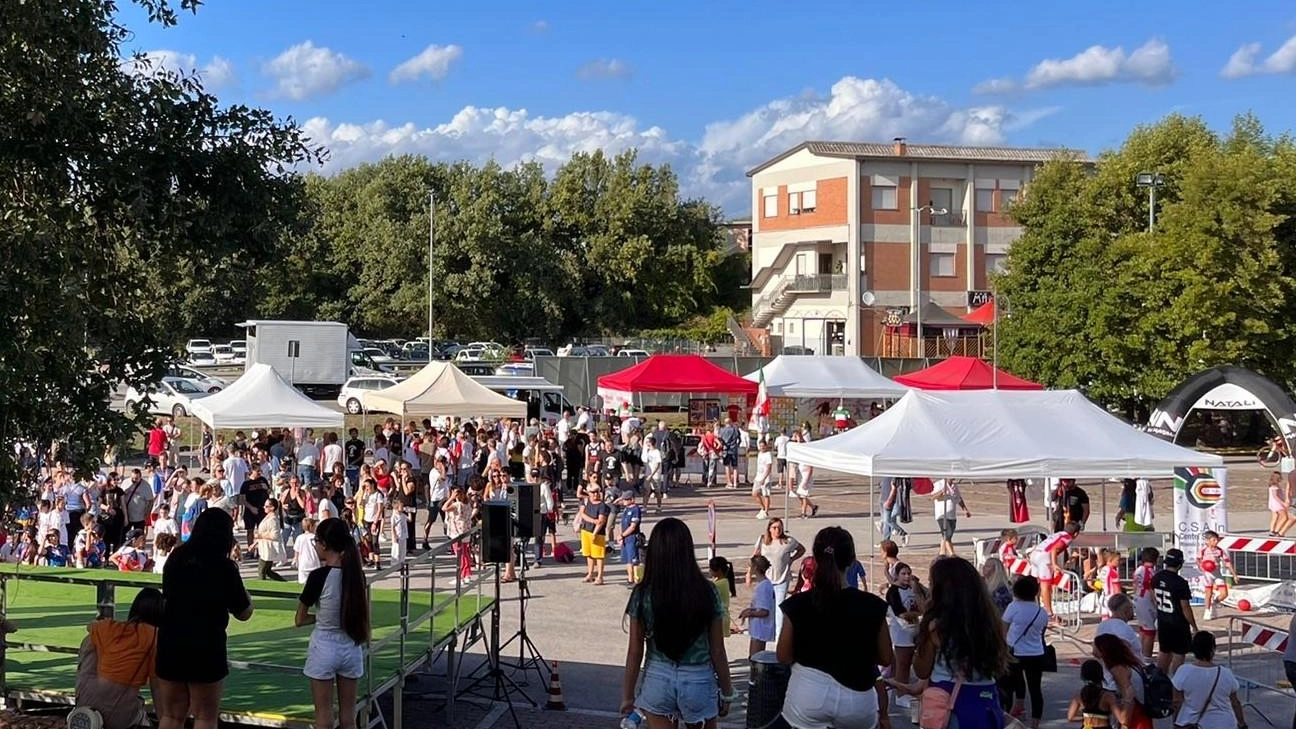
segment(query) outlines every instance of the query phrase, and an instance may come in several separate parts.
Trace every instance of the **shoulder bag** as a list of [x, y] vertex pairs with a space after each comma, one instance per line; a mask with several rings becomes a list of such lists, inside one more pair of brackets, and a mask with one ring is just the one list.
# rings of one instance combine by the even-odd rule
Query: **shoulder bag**
[[1209, 707], [1220, 678], [1222, 671], [1222, 667], [1217, 667], [1216, 675], [1211, 687], [1198, 713], [1197, 721], [1190, 724], [1174, 724], [1175, 729], [1200, 729], [1200, 722]]

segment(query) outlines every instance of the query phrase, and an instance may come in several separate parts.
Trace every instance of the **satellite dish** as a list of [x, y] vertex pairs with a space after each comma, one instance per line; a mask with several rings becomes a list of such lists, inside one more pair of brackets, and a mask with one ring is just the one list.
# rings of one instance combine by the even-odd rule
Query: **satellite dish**
[[862, 304], [865, 306], [872, 306], [876, 299], [875, 295], [870, 291], [864, 291], [861, 297]]

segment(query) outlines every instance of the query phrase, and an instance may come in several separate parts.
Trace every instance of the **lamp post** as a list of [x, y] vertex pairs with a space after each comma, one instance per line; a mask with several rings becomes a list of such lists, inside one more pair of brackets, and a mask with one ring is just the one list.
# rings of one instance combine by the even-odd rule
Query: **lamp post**
[[913, 233], [915, 240], [915, 247], [917, 254], [914, 264], [916, 272], [915, 281], [916, 326], [917, 330], [919, 355], [920, 358], [925, 356], [922, 323], [922, 309], [921, 254], [921, 213], [925, 211], [937, 215], [944, 215], [948, 213], [947, 208], [936, 208], [930, 200], [927, 205], [912, 208], [913, 218]]
[[429, 191], [429, 245], [428, 298], [428, 360], [432, 361], [433, 341], [434, 336], [433, 329], [433, 266], [435, 235], [435, 191]]
[[1153, 231], [1155, 223], [1155, 211], [1156, 191], [1158, 187], [1164, 186], [1166, 179], [1162, 173], [1141, 172], [1136, 175], [1136, 187], [1148, 187], [1149, 195], [1148, 226], [1148, 233]]

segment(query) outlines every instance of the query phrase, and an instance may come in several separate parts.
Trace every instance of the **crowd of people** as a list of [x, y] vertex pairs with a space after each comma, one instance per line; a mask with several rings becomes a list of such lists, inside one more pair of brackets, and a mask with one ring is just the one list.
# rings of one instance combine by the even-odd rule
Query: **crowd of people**
[[[857, 555], [852, 534], [837, 525], [819, 529], [809, 550], [785, 531], [781, 518], [772, 518], [754, 547], [747, 573], [752, 602], [736, 614], [749, 635], [751, 656], [772, 646], [778, 661], [791, 668], [780, 716], [796, 729], [889, 727], [891, 708], [911, 710], [914, 722], [925, 729], [1000, 729], [1015, 721], [1037, 729], [1044, 717], [1043, 675], [1058, 670], [1056, 653], [1049, 640], [1054, 617], [1041, 598], [1057, 581], [1078, 525], [1067, 521], [1026, 575], [1011, 577], [1000, 556], [1013, 554], [1011, 542], [979, 570], [962, 557], [941, 554], [932, 562], [925, 583], [900, 556], [897, 542], [885, 539], [881, 548], [882, 573], [871, 586]], [[1144, 551], [1133, 595], [1120, 589], [1106, 596], [1106, 608], [1065, 717], [1090, 729], [1118, 726], [1151, 729], [1155, 719], [1171, 718], [1175, 726], [1202, 729], [1246, 729], [1237, 679], [1228, 668], [1215, 663], [1216, 638], [1194, 622], [1186, 580], [1179, 575], [1185, 555], [1172, 548], [1163, 557], [1155, 550]], [[645, 575], [630, 595], [624, 618], [629, 639], [620, 708], [630, 725], [712, 727], [736, 699], [723, 640], [729, 633], [732, 568], [722, 556], [711, 560], [709, 581], [696, 562], [692, 538], [683, 522], [667, 518], [654, 525], [647, 542]]]

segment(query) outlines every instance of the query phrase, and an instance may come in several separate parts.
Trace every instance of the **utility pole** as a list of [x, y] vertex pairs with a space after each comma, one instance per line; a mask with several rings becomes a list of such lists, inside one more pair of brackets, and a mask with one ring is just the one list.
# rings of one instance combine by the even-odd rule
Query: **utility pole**
[[433, 271], [435, 236], [435, 191], [429, 191], [429, 228], [428, 271], [428, 321], [427, 328], [429, 361], [432, 357], [434, 313], [433, 300]]

